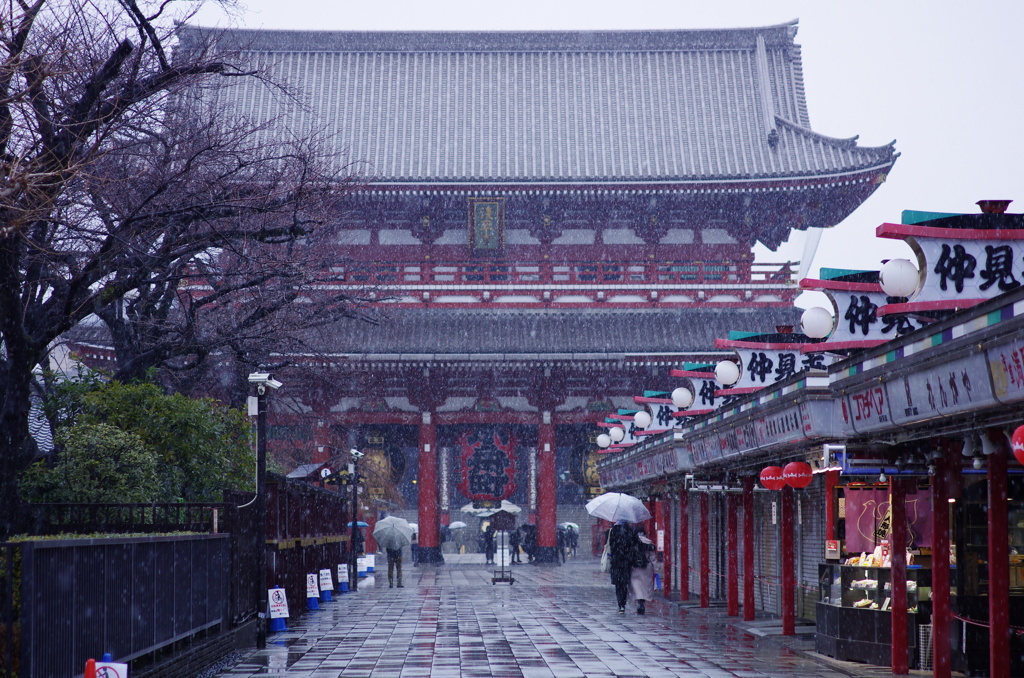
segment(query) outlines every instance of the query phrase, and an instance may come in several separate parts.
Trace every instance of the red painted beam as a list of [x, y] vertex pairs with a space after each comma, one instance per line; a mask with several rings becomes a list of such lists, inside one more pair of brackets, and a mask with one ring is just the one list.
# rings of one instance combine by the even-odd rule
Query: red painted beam
[[557, 544], [556, 467], [555, 425], [551, 424], [541, 424], [538, 428], [537, 477], [537, 546], [554, 550]]
[[418, 519], [419, 531], [418, 542], [421, 549], [440, 549], [438, 513], [439, 500], [438, 496], [436, 434], [436, 425], [423, 423], [419, 426], [419, 449], [417, 486], [419, 495], [418, 500]]

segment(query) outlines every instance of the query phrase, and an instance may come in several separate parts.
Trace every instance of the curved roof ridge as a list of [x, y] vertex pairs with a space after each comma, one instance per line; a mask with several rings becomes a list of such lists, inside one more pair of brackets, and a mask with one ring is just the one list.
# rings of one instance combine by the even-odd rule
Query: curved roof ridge
[[681, 51], [732, 48], [752, 49], [758, 36], [766, 37], [770, 45], [791, 44], [798, 29], [798, 18], [787, 22], [773, 25], [729, 28], [673, 29], [502, 31], [491, 30], [471, 31], [371, 31], [289, 30], [238, 28], [225, 29], [184, 24], [179, 27], [179, 33], [186, 44], [192, 36], [205, 35], [216, 39], [222, 48], [251, 49], [274, 52], [421, 52], [568, 52]]
[[859, 146], [857, 143], [859, 139], [859, 135], [844, 138], [828, 136], [792, 121], [787, 119], [780, 115], [776, 114], [775, 118], [777, 123], [803, 135], [828, 143], [836, 144], [843, 148], [855, 148], [859, 150], [866, 151], [882, 149], [892, 149], [896, 143], [895, 139], [888, 143], [878, 146]]

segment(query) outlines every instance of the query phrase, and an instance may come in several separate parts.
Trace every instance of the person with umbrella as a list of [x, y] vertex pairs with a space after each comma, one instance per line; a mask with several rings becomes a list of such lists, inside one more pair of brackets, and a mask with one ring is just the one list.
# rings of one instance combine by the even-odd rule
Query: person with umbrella
[[511, 551], [511, 563], [521, 563], [521, 558], [519, 550], [521, 539], [519, 528], [511, 530], [509, 538], [509, 543]]
[[635, 559], [630, 576], [630, 591], [637, 604], [637, 615], [645, 615], [645, 601], [654, 599], [654, 564], [652, 558], [655, 547], [653, 543], [646, 535], [643, 526], [636, 527], [637, 539]]
[[[619, 614], [624, 614], [633, 568], [638, 565], [641, 555], [646, 555], [637, 532], [631, 523], [638, 523], [651, 518], [650, 512], [640, 500], [632, 496], [620, 493], [609, 492], [600, 495], [587, 503], [586, 508], [589, 514], [615, 523], [608, 532], [607, 545], [609, 556], [611, 581], [615, 588]], [[643, 606], [638, 606], [638, 614], [642, 614]]]
[[404, 547], [410, 544], [414, 534], [408, 521], [394, 516], [389, 516], [378, 521], [372, 534], [379, 544], [383, 546], [387, 555], [389, 588], [394, 588], [395, 580], [397, 573], [397, 588], [404, 588], [402, 581], [402, 557]]

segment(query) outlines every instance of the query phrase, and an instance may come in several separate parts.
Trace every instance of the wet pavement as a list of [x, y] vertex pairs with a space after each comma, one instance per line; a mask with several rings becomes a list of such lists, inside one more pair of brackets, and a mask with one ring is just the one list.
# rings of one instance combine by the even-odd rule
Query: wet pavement
[[406, 567], [405, 588], [388, 588], [384, 573], [360, 581], [359, 592], [341, 595], [291, 623], [288, 630], [270, 635], [267, 649], [253, 652], [218, 675], [224, 678], [256, 676], [287, 676], [297, 678], [427, 678], [519, 678], [701, 677], [714, 678], [889, 676], [887, 668], [823, 661], [793, 645], [807, 642], [807, 635], [781, 640], [772, 636], [777, 623], [767, 618], [751, 623], [748, 630], [730, 624], [721, 609], [704, 610], [666, 601], [648, 603], [646, 616], [638, 616], [632, 603], [624, 616], [617, 611], [608, 575], [598, 572], [597, 559], [583, 558], [560, 567], [513, 566], [514, 584], [492, 582], [494, 568], [464, 557], [463, 562], [437, 567]]

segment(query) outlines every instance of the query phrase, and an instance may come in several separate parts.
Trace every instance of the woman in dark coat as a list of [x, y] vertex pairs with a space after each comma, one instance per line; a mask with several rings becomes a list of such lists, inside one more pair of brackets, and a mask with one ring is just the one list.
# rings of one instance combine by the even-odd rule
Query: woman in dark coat
[[616, 598], [619, 613], [624, 614], [631, 578], [633, 563], [636, 559], [639, 552], [639, 541], [633, 526], [621, 520], [608, 531], [608, 543], [611, 581], [615, 588]]

